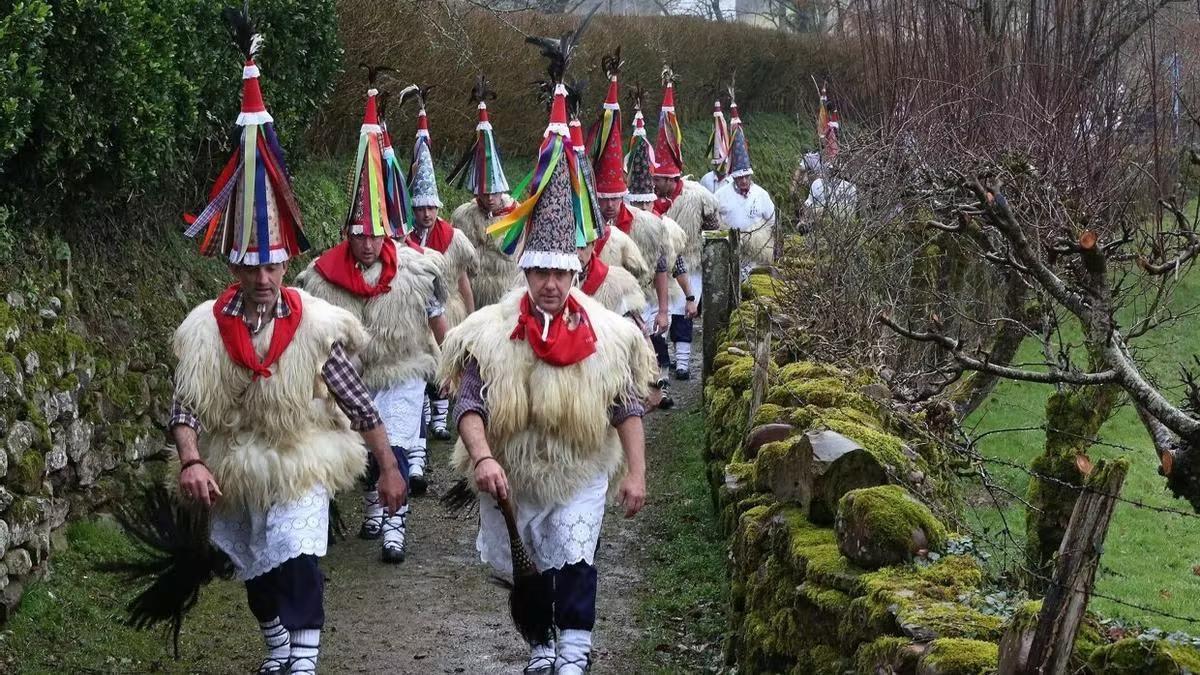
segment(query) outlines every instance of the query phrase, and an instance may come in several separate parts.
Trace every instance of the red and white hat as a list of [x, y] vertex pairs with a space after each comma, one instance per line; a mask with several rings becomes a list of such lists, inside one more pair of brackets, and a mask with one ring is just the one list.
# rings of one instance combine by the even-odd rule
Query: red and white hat
[[629, 192], [625, 178], [621, 112], [619, 100], [618, 72], [610, 72], [610, 80], [607, 96], [604, 102], [599, 123], [599, 141], [593, 163], [596, 179], [597, 198], [622, 198]]
[[682, 176], [683, 170], [683, 161], [681, 153], [681, 145], [682, 137], [675, 112], [674, 89], [670, 69], [664, 69], [665, 89], [659, 119], [658, 133], [655, 146], [653, 176], [675, 178]]

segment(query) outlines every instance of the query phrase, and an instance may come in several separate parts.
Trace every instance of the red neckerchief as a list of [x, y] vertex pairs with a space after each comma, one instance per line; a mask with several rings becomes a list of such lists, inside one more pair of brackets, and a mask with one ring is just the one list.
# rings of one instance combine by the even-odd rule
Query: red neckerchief
[[613, 224], [625, 234], [630, 234], [634, 216], [632, 209], [626, 204], [622, 202], [619, 213]]
[[[441, 218], [438, 218], [427, 234], [425, 238], [423, 246], [434, 250], [440, 253], [445, 253], [449, 248], [454, 236], [454, 228], [449, 222]], [[408, 237], [415, 243], [421, 244], [417, 229], [415, 227]]]
[[589, 296], [593, 296], [605, 280], [609, 271], [609, 266], [601, 260], [594, 250], [593, 255], [588, 267], [587, 274], [581, 286], [582, 291]]
[[518, 204], [514, 201], [495, 212], [493, 212], [489, 215], [493, 218], [501, 217], [510, 213], [517, 208]]
[[[529, 295], [525, 294], [522, 298], [516, 326], [510, 336], [512, 340], [526, 340], [537, 358], [551, 366], [562, 367], [578, 363], [595, 353], [596, 336], [585, 310], [574, 297], [568, 296], [564, 310], [558, 315], [551, 318], [546, 336], [543, 340], [541, 312], [534, 314], [534, 307]], [[572, 321], [576, 322], [574, 326], [569, 325]]]
[[598, 259], [610, 239], [611, 232], [611, 228], [604, 228], [604, 235], [596, 240], [593, 253], [593, 259]]
[[299, 294], [295, 289], [281, 287], [281, 299], [288, 304], [291, 313], [287, 316], [274, 318], [275, 325], [266, 357], [260, 362], [252, 341], [249, 329], [240, 315], [225, 315], [223, 310], [240, 290], [240, 284], [233, 284], [226, 289], [217, 300], [213, 310], [225, 350], [234, 363], [253, 372], [253, 380], [271, 377], [270, 366], [276, 362], [291, 343], [302, 318], [302, 305]]
[[661, 216], [667, 213], [675, 201], [680, 195], [683, 189], [683, 179], [677, 179], [676, 187], [671, 196], [663, 198], [663, 197], [656, 199], [653, 205], [653, 210], [655, 214]]
[[394, 242], [389, 238], [384, 238], [379, 257], [382, 268], [379, 278], [373, 286], [367, 283], [350, 249], [348, 240], [342, 242], [319, 257], [315, 266], [319, 274], [329, 282], [359, 297], [371, 298], [391, 291], [390, 282], [394, 277], [397, 269], [397, 254]]

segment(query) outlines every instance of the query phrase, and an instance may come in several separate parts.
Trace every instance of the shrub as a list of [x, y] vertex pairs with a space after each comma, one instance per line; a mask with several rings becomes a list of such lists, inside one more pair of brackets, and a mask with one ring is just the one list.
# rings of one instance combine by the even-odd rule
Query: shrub
[[[600, 65], [601, 56], [620, 44], [626, 65], [622, 75], [624, 135], [629, 135], [633, 112], [626, 96], [637, 82], [646, 89], [645, 113], [651, 134], [655, 132], [661, 95], [660, 74], [664, 62], [671, 62], [679, 78], [676, 105], [681, 124], [710, 124], [712, 104], [736, 75], [739, 105], [747, 119], [760, 113], [805, 111], [805, 119], [815, 118], [816, 94], [810, 75], [841, 83], [856, 81], [854, 64], [844, 47], [831, 40], [764, 29], [733, 22], [718, 23], [690, 17], [596, 16], [584, 37], [567, 77], [591, 82], [585, 91], [582, 119], [587, 126], [597, 118], [607, 84]], [[544, 77], [545, 63], [534, 48], [523, 43], [523, 34], [557, 36], [578, 25], [579, 17], [526, 12], [495, 15], [483, 10], [466, 11], [454, 21], [436, 13], [422, 11], [420, 3], [384, 4], [362, 0], [341, 0], [341, 37], [347, 49], [346, 63], [368, 62], [397, 69], [396, 90], [408, 82], [439, 85], [428, 106], [437, 155], [456, 157], [472, 140], [476, 108], [467, 99], [478, 72], [488, 75], [500, 97], [489, 108], [503, 154], [532, 154], [547, 122], [530, 82]], [[334, 152], [347, 151], [356, 141], [366, 87], [362, 70], [353, 67], [342, 75], [326, 112], [312, 132], [314, 142]], [[411, 108], [390, 114], [393, 137], [410, 139], [416, 112]], [[397, 10], [406, 13], [407, 22], [386, 20]], [[689, 172], [707, 172], [706, 165], [690, 165]]]
[[[85, 0], [59, 0], [49, 12], [30, 3], [17, 5], [0, 27], [0, 54], [7, 65], [0, 72], [8, 84], [13, 78], [11, 63], [21, 64], [15, 89], [6, 88], [0, 117], [0, 168], [7, 177], [4, 198], [43, 219], [80, 219], [109, 207], [119, 208], [133, 196], [163, 189], [177, 190], [213, 173], [213, 160], [227, 151], [228, 136], [240, 96], [239, 57], [220, 14], [225, 0], [114, 0], [102, 3]], [[266, 38], [261, 56], [264, 92], [285, 143], [295, 143], [328, 93], [340, 63], [334, 0], [263, 0], [253, 5], [255, 23]], [[3, 28], [15, 24], [43, 39], [28, 40]]]
[[49, 5], [41, 0], [14, 3], [7, 15], [0, 18], [0, 93], [0, 144], [0, 161], [11, 156], [30, 130], [32, 112], [42, 90], [41, 67], [45, 50], [44, 42], [49, 29]]

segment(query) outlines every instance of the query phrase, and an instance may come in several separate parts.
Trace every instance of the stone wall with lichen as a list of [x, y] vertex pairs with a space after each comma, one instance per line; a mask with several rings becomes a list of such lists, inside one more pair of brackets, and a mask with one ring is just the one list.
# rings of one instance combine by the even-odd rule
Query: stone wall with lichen
[[16, 611], [26, 585], [50, 570], [50, 553], [67, 545], [64, 523], [130, 492], [161, 467], [166, 445], [163, 431], [171, 394], [170, 338], [175, 325], [197, 300], [223, 283], [220, 267], [194, 259], [178, 242], [112, 242], [112, 247], [68, 245], [61, 237], [33, 233], [0, 272], [0, 492], [0, 624]]
[[[771, 363], [755, 364], [759, 312], [775, 310], [776, 281], [764, 274], [749, 277], [705, 381], [706, 462], [721, 525], [730, 540], [730, 591], [725, 657], [740, 673], [965, 675], [996, 672], [1001, 649], [1027, 652], [1040, 604], [1031, 603], [1006, 620], [985, 612], [985, 571], [975, 557], [954, 552], [951, 524], [958, 509], [945, 452], [920, 415], [910, 415], [891, 406], [888, 389], [869, 372], [852, 372], [803, 360], [803, 335], [772, 335]], [[1198, 656], [1192, 647], [1125, 641], [1106, 645], [1094, 622], [1088, 621], [1075, 645], [1074, 670], [1096, 674], [1193, 672]], [[753, 410], [755, 373], [766, 370], [768, 386], [760, 406]]]

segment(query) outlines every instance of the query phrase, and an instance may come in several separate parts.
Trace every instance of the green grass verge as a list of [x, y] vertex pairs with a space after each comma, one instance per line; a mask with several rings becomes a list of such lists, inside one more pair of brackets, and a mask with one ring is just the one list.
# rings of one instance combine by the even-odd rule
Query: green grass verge
[[124, 607], [131, 589], [118, 575], [97, 572], [96, 567], [108, 561], [127, 560], [137, 552], [130, 540], [113, 525], [103, 521], [78, 521], [67, 528], [68, 549], [54, 554], [51, 575], [28, 586], [19, 611], [0, 634], [0, 672], [22, 673], [201, 672], [236, 670], [248, 673], [257, 663], [260, 646], [253, 617], [246, 608], [241, 584], [226, 581], [214, 582], [201, 594], [201, 600], [185, 622], [181, 640], [181, 660], [174, 661], [169, 638], [159, 631], [142, 631], [122, 625]]
[[[1200, 540], [1200, 519], [1159, 513], [1119, 503], [1111, 524], [1098, 575], [1097, 592], [1178, 615], [1200, 616], [1200, 548], [1193, 543]], [[1097, 445], [1088, 452], [1093, 459], [1127, 456], [1132, 464], [1121, 494], [1125, 498], [1191, 512], [1189, 504], [1173, 498], [1165, 487], [1165, 480], [1157, 474], [1158, 463], [1148, 436], [1131, 407], [1124, 405], [1102, 429], [1100, 440], [1134, 450]], [[1192, 317], [1163, 327], [1137, 343], [1138, 355], [1152, 376], [1165, 386], [1173, 387], [1170, 397], [1178, 398], [1178, 367], [1200, 353], [1200, 318]], [[967, 423], [978, 424], [978, 431], [1043, 425], [1045, 403], [1051, 391], [1046, 385], [1003, 381]], [[1000, 512], [986, 504], [969, 512], [972, 528], [990, 530], [990, 536], [1006, 543], [999, 551], [992, 551], [998, 567], [1007, 559], [1020, 560], [1024, 537], [1024, 509], [1021, 503], [1010, 503]], [[980, 442], [982, 454], [1027, 466], [1042, 450], [1044, 437], [1040, 431], [996, 434]], [[1090, 607], [1103, 615], [1160, 628], [1200, 634], [1200, 625], [1134, 609], [1097, 597]], [[1195, 272], [1183, 277], [1172, 301], [1177, 312], [1200, 302], [1200, 275]], [[1023, 497], [1028, 489], [1028, 475], [1018, 469], [987, 465], [996, 480]], [[1018, 363], [1041, 360], [1036, 344], [1026, 343], [1017, 358]], [[1008, 521], [1015, 542], [1007, 541], [1002, 535], [1001, 512]]]
[[723, 637], [727, 624], [725, 609], [727, 599], [726, 542], [720, 533], [712, 507], [702, 454], [704, 416], [699, 411], [675, 416], [669, 430], [660, 434], [650, 459], [653, 508], [646, 511], [650, 518], [644, 537], [650, 542], [645, 592], [639, 602], [639, 624], [645, 628], [636, 652], [645, 672], [698, 672], [714, 668], [720, 664]]

